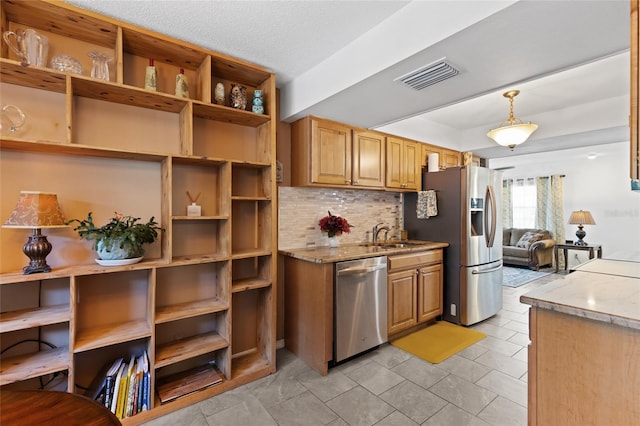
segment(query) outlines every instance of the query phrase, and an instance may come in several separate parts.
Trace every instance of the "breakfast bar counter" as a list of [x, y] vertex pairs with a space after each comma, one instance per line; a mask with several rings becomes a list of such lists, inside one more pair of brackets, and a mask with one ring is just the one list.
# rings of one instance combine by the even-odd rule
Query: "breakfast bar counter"
[[529, 390], [528, 411], [530, 425], [559, 424], [604, 424], [627, 425], [636, 424], [640, 416], [640, 398], [636, 395], [640, 385], [640, 263], [624, 260], [594, 259], [570, 274], [521, 296], [521, 302], [531, 305], [529, 331], [531, 343], [528, 350], [528, 386]]

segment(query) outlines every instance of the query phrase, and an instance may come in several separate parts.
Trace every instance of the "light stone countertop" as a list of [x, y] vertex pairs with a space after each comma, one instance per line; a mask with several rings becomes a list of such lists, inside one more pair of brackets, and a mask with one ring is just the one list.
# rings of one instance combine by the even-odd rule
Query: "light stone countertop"
[[640, 262], [634, 265], [620, 261], [619, 268], [615, 268], [615, 261], [604, 259], [590, 262], [588, 270], [578, 270], [567, 275], [540, 288], [527, 293], [520, 297], [521, 302], [535, 307], [613, 324], [624, 327], [640, 330], [640, 274]]
[[[397, 248], [395, 247], [391, 248], [383, 247], [382, 242], [380, 245], [354, 244], [341, 245], [336, 248], [331, 248], [326, 246], [313, 248], [295, 249], [283, 249], [279, 250], [280, 254], [306, 261], [316, 263], [331, 263], [372, 257], [393, 255], [432, 250], [449, 247], [449, 243], [411, 240], [407, 243], [414, 243], [405, 247]], [[404, 243], [400, 241], [390, 241], [386, 244]]]

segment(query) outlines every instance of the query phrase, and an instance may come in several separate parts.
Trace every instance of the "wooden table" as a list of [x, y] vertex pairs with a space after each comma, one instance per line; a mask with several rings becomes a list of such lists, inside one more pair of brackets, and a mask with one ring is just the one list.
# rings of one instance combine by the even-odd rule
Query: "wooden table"
[[117, 417], [107, 408], [88, 398], [72, 393], [56, 391], [1, 391], [0, 396], [0, 425], [53, 425], [78, 426], [97, 426], [122, 425]]
[[554, 246], [555, 268], [555, 272], [558, 272], [559, 267], [559, 263], [558, 254], [559, 250], [563, 250], [565, 260], [565, 264], [564, 269], [567, 270], [568, 262], [568, 250], [574, 250], [589, 251], [589, 259], [593, 259], [597, 249], [597, 257], [602, 259], [602, 246], [598, 244], [581, 245], [569, 244], [557, 244]]

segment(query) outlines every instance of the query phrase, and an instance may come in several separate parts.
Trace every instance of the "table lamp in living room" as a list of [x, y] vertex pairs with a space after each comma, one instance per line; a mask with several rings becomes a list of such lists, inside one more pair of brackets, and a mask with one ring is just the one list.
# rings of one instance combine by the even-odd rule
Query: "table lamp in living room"
[[589, 245], [583, 240], [586, 235], [586, 233], [583, 228], [583, 225], [594, 225], [596, 224], [590, 212], [588, 211], [579, 210], [571, 213], [568, 224], [578, 225], [578, 229], [576, 232], [576, 236], [578, 237], [578, 241], [575, 242], [575, 245], [582, 246]]
[[44, 272], [50, 272], [51, 268], [46, 262], [46, 256], [52, 251], [52, 245], [40, 231], [44, 228], [61, 228], [67, 226], [58, 203], [56, 194], [50, 193], [30, 191], [21, 191], [18, 203], [7, 220], [1, 227], [6, 228], [33, 229], [33, 233], [23, 247], [23, 252], [30, 260], [29, 264], [23, 268], [23, 274], [28, 274]]

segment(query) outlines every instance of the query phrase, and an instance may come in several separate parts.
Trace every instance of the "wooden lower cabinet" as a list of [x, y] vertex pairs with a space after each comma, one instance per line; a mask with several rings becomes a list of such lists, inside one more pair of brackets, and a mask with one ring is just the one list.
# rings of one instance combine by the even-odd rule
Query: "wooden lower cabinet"
[[418, 309], [417, 314], [419, 323], [430, 320], [442, 314], [443, 300], [442, 288], [443, 286], [443, 269], [441, 263], [433, 265], [425, 266], [418, 269]]
[[530, 308], [530, 345], [528, 349], [528, 425], [637, 425], [640, 418], [640, 400], [637, 393], [640, 388], [640, 330], [534, 307]]
[[388, 332], [389, 336], [406, 330], [433, 319], [442, 314], [442, 292], [443, 280], [442, 249], [425, 252], [414, 253], [389, 257], [388, 288]]
[[416, 268], [412, 268], [407, 270], [388, 274], [388, 332], [390, 335], [411, 327], [417, 324], [417, 290], [418, 272]]

